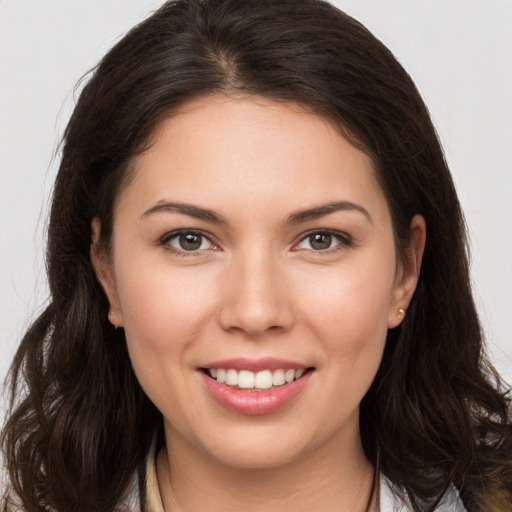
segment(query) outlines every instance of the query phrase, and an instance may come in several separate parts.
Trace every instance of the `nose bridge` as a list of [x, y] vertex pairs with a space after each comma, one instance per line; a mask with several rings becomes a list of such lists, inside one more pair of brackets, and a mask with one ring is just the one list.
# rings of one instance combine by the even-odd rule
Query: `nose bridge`
[[288, 328], [293, 320], [291, 304], [283, 285], [283, 271], [278, 258], [271, 249], [259, 246], [258, 248], [247, 249], [238, 253], [234, 256], [226, 277], [224, 300], [222, 306], [220, 316], [221, 323], [224, 328], [230, 330], [240, 330], [251, 336], [256, 336], [270, 329], [281, 330]]

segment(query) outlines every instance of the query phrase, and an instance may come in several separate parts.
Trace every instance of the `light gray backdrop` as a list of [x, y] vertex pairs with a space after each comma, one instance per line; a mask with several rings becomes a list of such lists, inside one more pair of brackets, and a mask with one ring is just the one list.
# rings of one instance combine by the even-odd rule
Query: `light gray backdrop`
[[[395, 54], [415, 80], [429, 107], [444, 145], [466, 215], [472, 240], [473, 262], [472, 271], [477, 302], [486, 331], [493, 360], [508, 381], [512, 382], [512, 197], [512, 0], [339, 0], [334, 3], [366, 24]], [[74, 103], [74, 85], [124, 32], [162, 2], [155, 0], [0, 0], [0, 379], [4, 374], [22, 333], [44, 302], [47, 292], [44, 274], [44, 234], [47, 205], [58, 159], [52, 157]]]

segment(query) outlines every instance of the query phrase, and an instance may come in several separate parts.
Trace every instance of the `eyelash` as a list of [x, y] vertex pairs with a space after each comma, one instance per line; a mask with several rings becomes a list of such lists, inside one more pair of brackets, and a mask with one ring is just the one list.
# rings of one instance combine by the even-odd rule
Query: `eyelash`
[[345, 233], [333, 230], [325, 229], [317, 229], [308, 232], [302, 235], [299, 241], [295, 246], [296, 246], [316, 235], [327, 235], [337, 239], [338, 243], [332, 247], [325, 249], [320, 250], [308, 249], [304, 250], [309, 250], [314, 253], [323, 255], [330, 254], [343, 250], [353, 245], [353, 241], [351, 237]]
[[[316, 229], [308, 232], [302, 235], [298, 242], [293, 245], [295, 251], [308, 250], [316, 254], [331, 254], [347, 248], [353, 245], [353, 241], [350, 236], [345, 233], [337, 231], [325, 229]], [[205, 238], [211, 244], [214, 249], [218, 246], [213, 242], [210, 235], [200, 230], [190, 229], [182, 229], [165, 234], [159, 241], [159, 244], [165, 247], [165, 249], [179, 256], [185, 257], [196, 256], [209, 249], [197, 249], [193, 250], [179, 249], [170, 244], [171, 241], [183, 235], [191, 235], [201, 237], [202, 239], [201, 246]], [[297, 246], [315, 235], [326, 235], [337, 239], [338, 243], [333, 247], [318, 250], [310, 249], [296, 249]]]
[[197, 250], [193, 250], [179, 249], [174, 247], [169, 243], [173, 240], [183, 235], [191, 235], [201, 237], [202, 241], [207, 240], [214, 248], [218, 246], [212, 241], [211, 235], [200, 230], [194, 229], [182, 229], [165, 234], [160, 240], [159, 244], [165, 247], [165, 249], [171, 252], [176, 255], [183, 257], [197, 256], [201, 253], [207, 249]]

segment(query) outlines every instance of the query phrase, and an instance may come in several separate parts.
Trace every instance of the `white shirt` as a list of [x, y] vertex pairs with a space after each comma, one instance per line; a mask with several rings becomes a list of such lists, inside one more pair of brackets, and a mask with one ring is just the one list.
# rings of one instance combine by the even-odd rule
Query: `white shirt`
[[[381, 475], [380, 480], [380, 508], [377, 512], [408, 512], [412, 511], [410, 504], [404, 503], [396, 494], [392, 489], [391, 483], [389, 481], [385, 476]], [[435, 510], [437, 512], [467, 512], [456, 488], [452, 484]]]

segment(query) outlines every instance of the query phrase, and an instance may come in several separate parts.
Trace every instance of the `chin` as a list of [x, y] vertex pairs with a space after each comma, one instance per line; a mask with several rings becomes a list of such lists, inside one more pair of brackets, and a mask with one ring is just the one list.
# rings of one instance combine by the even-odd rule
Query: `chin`
[[261, 470], [279, 468], [286, 466], [300, 459], [300, 453], [282, 448], [270, 451], [268, 446], [264, 449], [258, 446], [249, 446], [246, 444], [243, 448], [225, 451], [217, 456], [218, 462], [225, 466], [242, 470]]
[[294, 436], [288, 429], [284, 433], [282, 428], [278, 429], [266, 428], [262, 431], [257, 429], [244, 429], [240, 428], [238, 432], [228, 435], [217, 443], [212, 445], [210, 438], [209, 446], [203, 445], [203, 449], [224, 466], [241, 469], [253, 470], [278, 468], [292, 464], [306, 458], [309, 452], [313, 451], [318, 442], [312, 443], [310, 437], [299, 432]]

